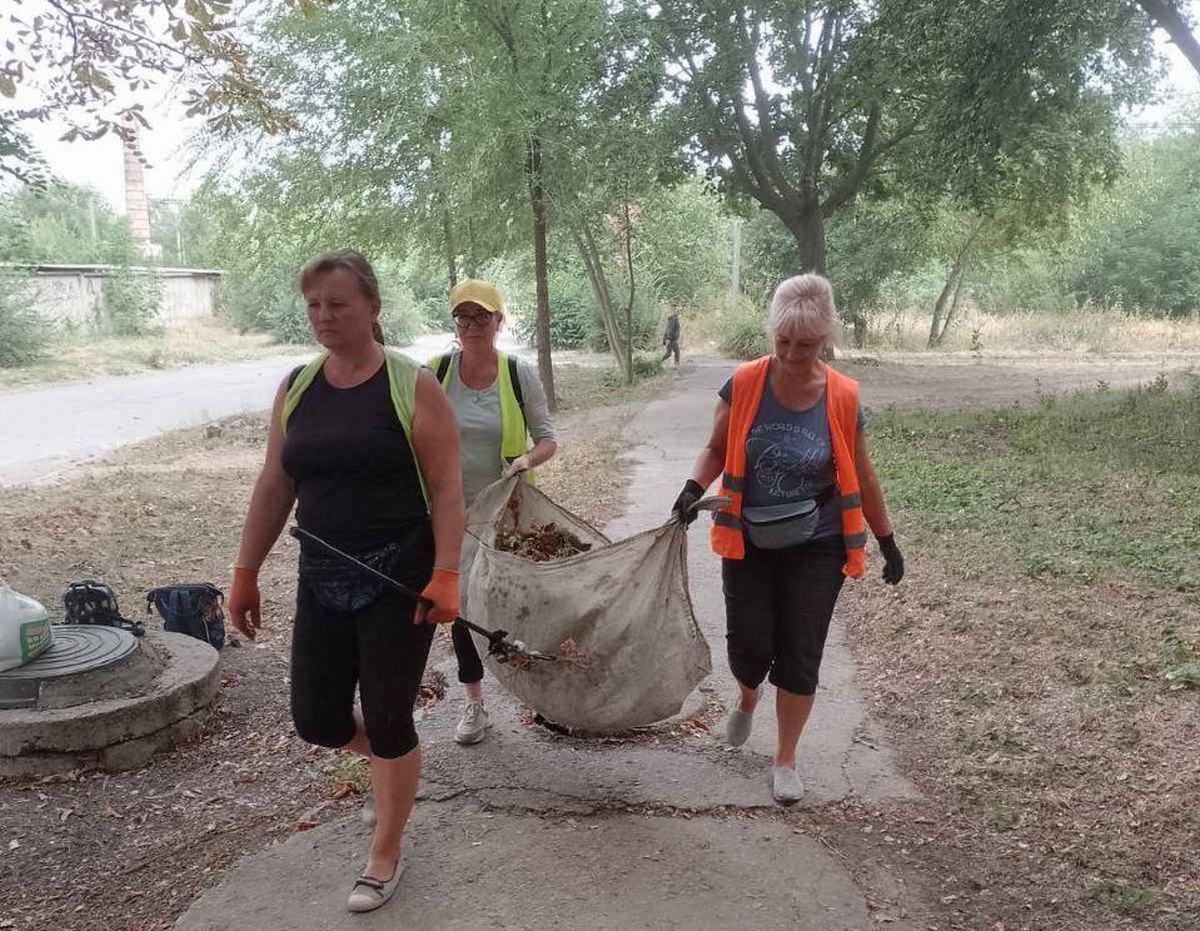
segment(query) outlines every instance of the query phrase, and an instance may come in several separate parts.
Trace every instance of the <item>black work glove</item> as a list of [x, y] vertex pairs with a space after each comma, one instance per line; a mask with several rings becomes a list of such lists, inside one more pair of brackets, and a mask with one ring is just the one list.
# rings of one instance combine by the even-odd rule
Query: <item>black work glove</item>
[[894, 533], [877, 538], [880, 551], [885, 560], [885, 566], [882, 572], [882, 577], [886, 584], [896, 585], [903, 579], [905, 569], [903, 557], [894, 539]]
[[672, 514], [678, 517], [685, 527], [689, 526], [695, 519], [698, 513], [693, 506], [703, 497], [705, 489], [693, 479], [689, 479], [685, 484], [682, 491], [677, 498], [672, 508]]

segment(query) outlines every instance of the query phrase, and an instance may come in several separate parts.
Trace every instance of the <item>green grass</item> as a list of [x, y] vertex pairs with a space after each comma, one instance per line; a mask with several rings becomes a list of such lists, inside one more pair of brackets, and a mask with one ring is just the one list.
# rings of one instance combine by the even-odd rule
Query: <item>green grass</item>
[[1135, 390], [1118, 392], [1103, 388], [1091, 393], [1046, 398], [1036, 407], [939, 413], [886, 410], [872, 412], [868, 420], [873, 454], [890, 506], [934, 535], [950, 535], [966, 559], [1005, 556], [1030, 576], [1063, 576], [1086, 581], [1119, 579], [1184, 591], [1200, 589], [1200, 382], [1192, 379], [1171, 391], [1163, 380]]

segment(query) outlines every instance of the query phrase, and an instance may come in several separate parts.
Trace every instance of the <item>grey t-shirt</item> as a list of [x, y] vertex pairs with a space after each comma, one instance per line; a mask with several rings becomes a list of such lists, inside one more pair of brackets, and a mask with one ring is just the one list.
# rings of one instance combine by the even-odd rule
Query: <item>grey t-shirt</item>
[[[754, 507], [784, 504], [814, 498], [836, 483], [825, 394], [824, 390], [814, 405], [806, 410], [792, 411], [782, 406], [775, 397], [768, 379], [746, 442], [746, 481], [743, 501], [745, 506]], [[821, 505], [820, 516], [814, 538], [832, 536], [842, 533], [840, 499], [836, 495]], [[729, 404], [732, 393], [732, 377], [719, 392], [720, 398]], [[860, 406], [857, 423], [860, 431], [864, 425], [864, 417]]]
[[[460, 439], [460, 457], [465, 500], [468, 508], [483, 488], [500, 478], [505, 464], [501, 456], [501, 423], [498, 379], [485, 389], [475, 390], [465, 385], [459, 375], [457, 353], [452, 358], [446, 387], [447, 395], [455, 409]], [[528, 430], [534, 441], [557, 438], [550, 416], [547, 397], [535, 370], [528, 362], [517, 359], [517, 370]]]

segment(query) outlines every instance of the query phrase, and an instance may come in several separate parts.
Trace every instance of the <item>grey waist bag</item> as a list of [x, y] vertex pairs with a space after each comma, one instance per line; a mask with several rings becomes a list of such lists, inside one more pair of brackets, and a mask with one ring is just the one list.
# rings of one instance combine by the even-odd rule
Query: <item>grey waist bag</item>
[[836, 495], [836, 488], [829, 488], [814, 498], [774, 505], [743, 508], [742, 518], [749, 541], [757, 548], [768, 550], [781, 549], [809, 542], [819, 525], [821, 505], [830, 500]]

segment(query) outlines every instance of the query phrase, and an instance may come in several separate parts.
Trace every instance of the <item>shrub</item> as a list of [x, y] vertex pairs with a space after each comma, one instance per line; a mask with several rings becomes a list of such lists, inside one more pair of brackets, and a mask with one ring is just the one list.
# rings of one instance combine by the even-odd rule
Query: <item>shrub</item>
[[763, 312], [747, 301], [742, 301], [732, 309], [723, 311], [718, 318], [719, 348], [721, 352], [735, 359], [753, 359], [769, 352], [771, 347], [765, 330], [765, 318]]
[[154, 330], [161, 303], [161, 291], [157, 279], [147, 275], [137, 275], [127, 269], [117, 269], [103, 281], [98, 327], [103, 332], [118, 336], [139, 336]]
[[43, 356], [53, 335], [53, 327], [33, 310], [32, 287], [29, 279], [23, 276], [5, 274], [0, 276], [0, 367], [16, 367], [31, 364]]

